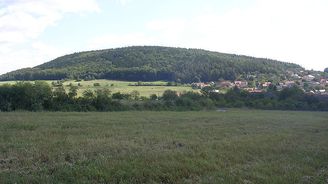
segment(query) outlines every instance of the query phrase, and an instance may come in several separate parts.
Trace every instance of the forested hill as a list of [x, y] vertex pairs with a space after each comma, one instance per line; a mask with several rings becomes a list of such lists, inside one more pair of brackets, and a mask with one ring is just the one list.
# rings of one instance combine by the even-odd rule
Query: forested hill
[[302, 69], [299, 65], [281, 62], [273, 60], [213, 52], [204, 50], [149, 46], [139, 46], [137, 47], [131, 47], [83, 52], [63, 56], [33, 68], [26, 68], [11, 72], [0, 76], [0, 80], [58, 80], [67, 78], [76, 79], [91, 79], [96, 78], [135, 81], [151, 81], [162, 80], [183, 82], [206, 81], [214, 81], [221, 79], [233, 80], [240, 75], [257, 74], [281, 74], [288, 70]]

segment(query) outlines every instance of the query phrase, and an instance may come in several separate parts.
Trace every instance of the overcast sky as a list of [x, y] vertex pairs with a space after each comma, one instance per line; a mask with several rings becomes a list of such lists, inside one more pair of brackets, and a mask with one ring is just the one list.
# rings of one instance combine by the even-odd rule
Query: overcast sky
[[328, 0], [0, 0], [0, 74], [24, 67], [32, 67], [66, 54], [81, 51], [139, 45], [155, 45], [205, 49], [215, 51], [276, 59], [299, 64], [307, 69], [323, 70], [328, 64]]

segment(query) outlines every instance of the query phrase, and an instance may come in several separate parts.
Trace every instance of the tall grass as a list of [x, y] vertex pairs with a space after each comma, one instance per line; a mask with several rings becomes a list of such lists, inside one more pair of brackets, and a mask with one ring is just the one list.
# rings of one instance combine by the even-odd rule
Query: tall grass
[[0, 113], [0, 183], [271, 183], [328, 183], [328, 114], [317, 112], [261, 111], [239, 110], [229, 110], [225, 112], [122, 112], [100, 113], [54, 113], [42, 112], [34, 113], [24, 112]]

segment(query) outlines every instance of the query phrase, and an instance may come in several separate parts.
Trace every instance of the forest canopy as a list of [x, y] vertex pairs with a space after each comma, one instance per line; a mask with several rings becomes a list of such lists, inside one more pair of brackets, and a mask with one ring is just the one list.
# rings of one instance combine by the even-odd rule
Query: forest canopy
[[220, 53], [197, 49], [191, 49], [149, 46], [139, 46], [137, 47], [131, 47], [84, 52], [76, 53], [60, 57], [51, 61], [32, 68], [26, 68], [11, 72], [0, 76], [0, 80], [4, 81], [11, 80], [50, 80], [73, 79], [104, 79], [134, 81], [155, 81], [160, 80], [181, 82], [186, 83], [202, 81], [215, 81], [219, 79], [234, 80], [240, 75], [257, 74], [271, 74], [278, 75], [283, 73], [287, 70], [303, 69], [299, 65], [272, 60], [268, 59]]

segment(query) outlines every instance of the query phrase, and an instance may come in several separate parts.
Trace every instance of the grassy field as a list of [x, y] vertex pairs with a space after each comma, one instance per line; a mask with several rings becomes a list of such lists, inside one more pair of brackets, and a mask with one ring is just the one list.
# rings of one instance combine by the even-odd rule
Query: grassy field
[[[135, 90], [139, 92], [141, 96], [145, 96], [148, 97], [153, 94], [156, 94], [157, 96], [161, 96], [165, 90], [169, 90], [168, 89], [176, 91], [180, 93], [182, 92], [189, 91], [200, 91], [198, 90], [194, 90], [189, 86], [129, 86], [130, 84], [134, 84], [138, 82], [117, 81], [111, 80], [102, 80], [82, 81], [78, 82], [71, 80], [64, 82], [64, 86], [67, 91], [68, 91], [70, 83], [71, 84], [77, 87], [79, 82], [81, 84], [80, 85], [78, 89], [78, 96], [82, 95], [85, 90], [88, 89], [95, 90], [100, 89], [104, 89], [104, 88], [108, 89], [113, 93], [119, 92], [124, 93], [130, 93]], [[156, 82], [145, 82], [148, 83], [162, 85], [166, 84], [167, 82], [162, 81], [158, 81]], [[6, 84], [14, 84], [17, 82], [13, 81], [7, 81], [5, 82], [0, 82], [0, 86]], [[50, 85], [54, 81], [45, 81]], [[101, 86], [94, 86], [95, 83], [97, 83]]]
[[38, 113], [24, 112], [0, 113], [0, 183], [247, 183], [276, 184], [287, 183], [313, 183], [322, 184], [328, 182], [328, 113], [314, 112], [253, 111], [249, 110], [229, 110], [225, 112], [122, 112], [100, 113], [52, 113], [48, 112]]

